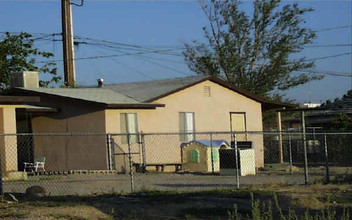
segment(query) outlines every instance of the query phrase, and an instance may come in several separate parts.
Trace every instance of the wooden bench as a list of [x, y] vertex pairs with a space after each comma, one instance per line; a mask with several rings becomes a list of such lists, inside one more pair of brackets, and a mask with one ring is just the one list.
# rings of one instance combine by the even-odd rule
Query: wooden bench
[[[164, 172], [165, 168], [165, 167], [170, 166], [174, 166], [175, 168], [175, 172], [180, 171], [182, 168], [182, 164], [180, 163], [159, 163], [153, 163], [151, 164], [144, 164], [145, 168], [148, 167], [155, 167], [155, 170], [158, 172]], [[143, 170], [143, 164], [134, 163], [133, 165], [135, 168], [136, 172], [140, 171], [145, 172], [145, 170]]]

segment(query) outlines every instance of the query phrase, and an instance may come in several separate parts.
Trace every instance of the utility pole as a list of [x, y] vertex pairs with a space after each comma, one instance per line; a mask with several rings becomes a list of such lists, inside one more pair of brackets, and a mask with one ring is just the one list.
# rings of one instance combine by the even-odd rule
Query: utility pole
[[[62, 31], [63, 49], [64, 71], [64, 82], [66, 87], [74, 87], [76, 79], [75, 75], [74, 54], [74, 41], [73, 37], [72, 16], [72, 9], [71, 5], [70, 0], [61, 0], [62, 25]], [[83, 2], [82, 0], [82, 4], [83, 6]]]

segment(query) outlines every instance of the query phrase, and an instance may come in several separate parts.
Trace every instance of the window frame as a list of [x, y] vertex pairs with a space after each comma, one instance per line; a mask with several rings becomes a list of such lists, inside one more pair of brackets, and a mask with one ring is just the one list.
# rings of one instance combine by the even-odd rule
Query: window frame
[[[195, 134], [196, 130], [195, 123], [195, 112], [192, 112], [187, 111], [183, 112], [179, 112], [179, 129], [180, 135], [179, 137], [181, 142], [186, 143], [184, 142], [189, 142], [193, 140], [195, 140]], [[189, 125], [187, 117], [190, 113], [192, 116], [192, 130], [189, 130], [187, 126], [188, 125]], [[186, 133], [190, 133], [191, 134], [186, 134]]]
[[[128, 144], [128, 138], [128, 134], [133, 134], [134, 135], [129, 135], [129, 144], [138, 143], [139, 141], [139, 135], [137, 134], [139, 130], [138, 125], [138, 114], [136, 113], [120, 113], [120, 128], [121, 134], [127, 134], [127, 135], [122, 135], [121, 139], [121, 143], [124, 144]], [[131, 131], [131, 118], [130, 118], [133, 114], [134, 122], [134, 131]]]

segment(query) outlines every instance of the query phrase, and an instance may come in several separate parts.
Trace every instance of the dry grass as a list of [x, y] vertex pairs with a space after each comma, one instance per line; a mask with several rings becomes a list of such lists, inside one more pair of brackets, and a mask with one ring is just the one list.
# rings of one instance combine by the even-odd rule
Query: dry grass
[[130, 195], [105, 195], [85, 197], [47, 197], [32, 199], [18, 195], [19, 203], [10, 204], [4, 203], [0, 204], [0, 219], [70, 219], [72, 220], [97, 219], [191, 219], [195, 218], [208, 219], [227, 219], [227, 210], [233, 210], [234, 204], [236, 204], [240, 213], [246, 214], [251, 213], [251, 192], [254, 196], [254, 199], [258, 200], [262, 203], [266, 203], [270, 200], [273, 201], [274, 192], [278, 197], [279, 204], [283, 211], [294, 209], [298, 213], [304, 213], [307, 209], [317, 213], [326, 208], [331, 206], [336, 207], [338, 211], [344, 208], [352, 208], [352, 190], [350, 185], [323, 185], [319, 184], [308, 186], [281, 186], [276, 184], [268, 186], [255, 186], [239, 189], [218, 189], [209, 191], [195, 192], [183, 192], [173, 191], [169, 192], [151, 191], [145, 191]]

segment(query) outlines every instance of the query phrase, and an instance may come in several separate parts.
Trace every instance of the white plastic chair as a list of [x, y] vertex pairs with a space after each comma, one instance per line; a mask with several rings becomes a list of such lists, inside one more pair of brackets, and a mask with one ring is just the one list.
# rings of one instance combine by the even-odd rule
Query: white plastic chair
[[41, 168], [44, 172], [45, 170], [45, 162], [46, 158], [44, 157], [37, 157], [39, 158], [35, 158], [33, 163], [24, 162], [24, 172], [26, 172], [26, 170], [31, 169], [29, 170], [37, 172], [39, 168], [40, 170]]

